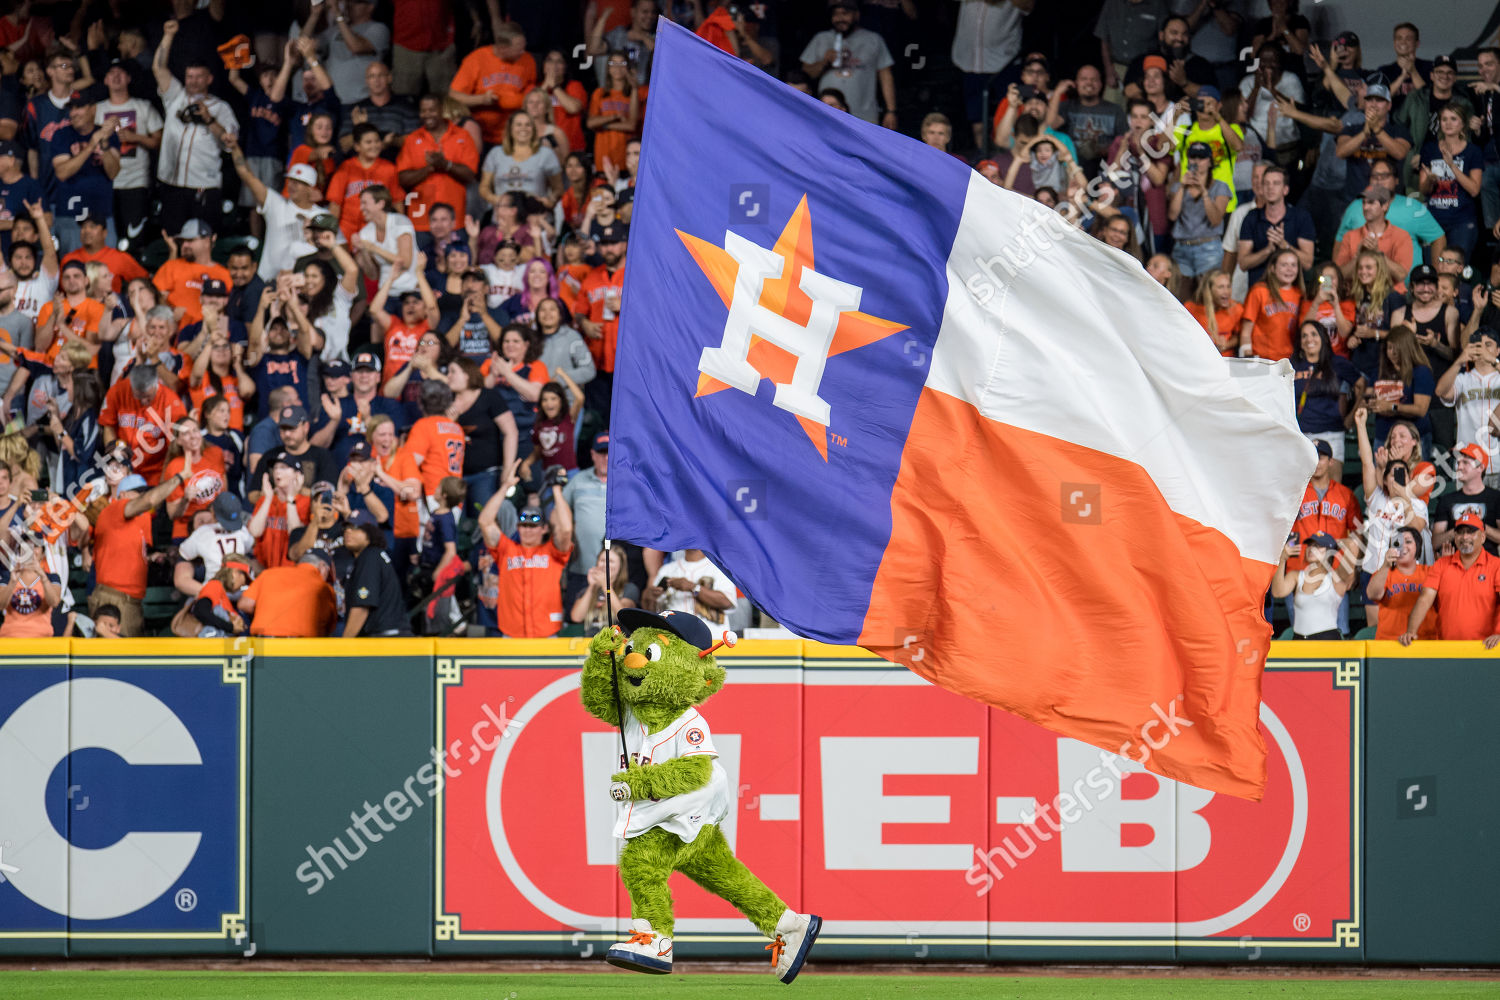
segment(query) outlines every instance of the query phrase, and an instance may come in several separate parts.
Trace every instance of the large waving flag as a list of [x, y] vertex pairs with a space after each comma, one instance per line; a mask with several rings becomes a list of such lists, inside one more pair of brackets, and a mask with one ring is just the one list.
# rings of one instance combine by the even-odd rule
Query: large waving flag
[[632, 223], [614, 394], [607, 532], [657, 549], [702, 548], [777, 620], [810, 639], [863, 646], [941, 685], [1205, 788], [1258, 799], [1265, 783], [1264, 748], [1257, 726], [1262, 665], [1270, 637], [1261, 603], [1316, 455], [1294, 425], [1287, 365], [1225, 363], [1191, 317], [1130, 258], [1069, 227], [1041, 205], [993, 186], [955, 158], [827, 107], [663, 21]]

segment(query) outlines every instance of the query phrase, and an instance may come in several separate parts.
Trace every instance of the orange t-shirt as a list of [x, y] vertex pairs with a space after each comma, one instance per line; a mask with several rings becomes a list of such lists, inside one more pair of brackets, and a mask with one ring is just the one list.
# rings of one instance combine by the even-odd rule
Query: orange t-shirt
[[407, 437], [406, 449], [414, 459], [420, 458], [419, 473], [425, 494], [429, 496], [436, 494], [441, 480], [448, 476], [461, 477], [466, 441], [462, 427], [445, 416], [424, 416], [413, 425]]
[[583, 105], [577, 113], [568, 113], [555, 95], [550, 95], [554, 125], [566, 135], [571, 150], [583, 151], [586, 147], [583, 125], [584, 113], [589, 101], [589, 95], [581, 83], [575, 80], [567, 83], [563, 89], [566, 94]]
[[132, 449], [134, 471], [144, 476], [153, 485], [159, 481], [161, 469], [165, 462], [168, 444], [167, 431], [186, 411], [179, 397], [163, 385], [158, 384], [157, 393], [149, 404], [143, 405], [138, 401], [128, 379], [122, 378], [112, 386], [106, 395], [99, 417], [99, 426], [114, 428], [118, 438]]
[[582, 295], [582, 286], [593, 268], [583, 263], [563, 265], [558, 271], [559, 287], [559, 296], [570, 312], [576, 315], [588, 313], [587, 299]]
[[183, 309], [181, 326], [202, 322], [202, 311], [200, 301], [201, 290], [206, 280], [217, 279], [223, 282], [226, 287], [233, 287], [231, 276], [225, 267], [214, 263], [189, 263], [177, 257], [163, 264], [152, 279], [156, 287], [166, 293], [168, 306]]
[[[418, 501], [402, 501], [399, 497], [394, 500], [395, 509], [392, 513], [394, 536], [398, 538], [416, 538], [420, 532], [420, 517], [417, 505]], [[389, 458], [381, 460], [382, 469], [390, 477], [398, 481], [413, 479], [421, 479], [421, 474], [410, 452], [404, 448], [395, 450]]]
[[249, 630], [252, 636], [328, 637], [331, 633], [337, 616], [335, 595], [315, 566], [300, 563], [264, 570], [247, 588], [243, 597], [255, 601], [254, 617]]
[[549, 539], [538, 547], [528, 548], [503, 535], [490, 552], [497, 568], [499, 583], [496, 616], [499, 629], [506, 637], [543, 638], [556, 635], [563, 626], [561, 579], [572, 550], [559, 550]]
[[1473, 564], [1466, 571], [1458, 554], [1442, 557], [1428, 569], [1425, 585], [1437, 591], [1436, 608], [1439, 614], [1438, 637], [1447, 640], [1471, 640], [1482, 639], [1500, 630], [1497, 626], [1497, 608], [1500, 604], [1500, 558], [1481, 549]]
[[[227, 474], [223, 451], [219, 447], [205, 443], [202, 455], [185, 483], [180, 484], [168, 498], [168, 502], [176, 502], [187, 495], [190, 499], [182, 514], [173, 524], [173, 539], [178, 540], [188, 537], [192, 519], [196, 512], [210, 508], [214, 499], [226, 488]], [[162, 473], [162, 478], [169, 478], [181, 471], [185, 463], [182, 455], [168, 461]]]
[[1294, 350], [1295, 334], [1304, 299], [1300, 293], [1281, 290], [1279, 303], [1273, 300], [1269, 288], [1262, 282], [1251, 289], [1245, 300], [1242, 321], [1252, 322], [1251, 343], [1253, 352], [1257, 357], [1273, 360], [1290, 358]]
[[[427, 167], [426, 154], [430, 151], [438, 151], [451, 162], [466, 166], [477, 173], [480, 165], [479, 151], [467, 131], [451, 123], [446, 132], [439, 138], [421, 128], [407, 135], [396, 163], [397, 172]], [[467, 187], [446, 173], [433, 172], [404, 197], [405, 212], [417, 232], [426, 232], [429, 228], [427, 214], [431, 205], [441, 202], [453, 207], [458, 216], [456, 224], [461, 230], [467, 217], [465, 211]]]
[[[1237, 348], [1244, 309], [1241, 304], [1231, 302], [1230, 307], [1223, 309], [1215, 309], [1215, 318], [1219, 335], [1228, 337], [1230, 346], [1222, 350], [1221, 354], [1226, 357], [1235, 357], [1238, 353]], [[1208, 331], [1208, 321], [1206, 309], [1198, 301], [1188, 301], [1186, 307], [1190, 314]]]
[[[238, 390], [237, 378], [232, 374], [220, 378], [224, 396], [229, 400], [230, 416], [230, 429], [237, 430], [244, 430], [244, 402]], [[214, 390], [210, 381], [210, 374], [206, 372], [198, 384], [189, 387], [189, 394], [194, 410], [201, 413], [204, 404], [207, 399], [218, 394]]]
[[117, 498], [109, 503], [99, 516], [94, 526], [93, 552], [97, 584], [114, 589], [138, 599], [144, 599], [147, 588], [147, 558], [152, 532], [152, 513], [149, 509], [133, 518], [126, 519], [124, 511], [128, 501], [124, 498]]
[[112, 290], [118, 294], [122, 291], [124, 283], [139, 278], [149, 278], [149, 272], [132, 256], [115, 248], [107, 246], [92, 254], [80, 247], [63, 257], [61, 263], [65, 264], [74, 261], [85, 263], [98, 261], [108, 267], [113, 275]]
[[[1392, 566], [1388, 573], [1384, 593], [1379, 602], [1379, 615], [1375, 638], [1379, 640], [1397, 640], [1406, 630], [1412, 608], [1418, 600], [1429, 572], [1429, 567], [1417, 563], [1410, 575]], [[1437, 637], [1438, 627], [1438, 614], [1435, 606], [1425, 617], [1418, 634], [1418, 639], [1432, 639]]]
[[[624, 169], [626, 146], [630, 139], [641, 135], [641, 125], [644, 118], [647, 87], [638, 87], [636, 131], [629, 133], [612, 129], [601, 129], [594, 132], [594, 154], [596, 170], [603, 170], [605, 157], [609, 158], [615, 167]], [[630, 96], [618, 90], [599, 88], [593, 92], [588, 105], [588, 116], [617, 115], [624, 119], [629, 117]]]
[[[1302, 316], [1303, 321], [1323, 322], [1334, 315], [1334, 304], [1324, 301], [1309, 301], [1303, 311]], [[1329, 325], [1330, 343], [1335, 353], [1345, 357], [1350, 356], [1345, 336], [1338, 333], [1336, 323]], [[1345, 299], [1338, 302], [1338, 310], [1346, 320], [1352, 324], [1357, 323], [1355, 306], [1352, 300]]]
[[[74, 335], [89, 342], [97, 349], [98, 339], [98, 328], [104, 314], [103, 304], [90, 298], [85, 298], [76, 306], [69, 305], [64, 315], [64, 321]], [[54, 300], [50, 299], [41, 306], [35, 325], [38, 331], [51, 320], [54, 309]], [[59, 354], [67, 338], [59, 333], [53, 339], [44, 355], [49, 363]], [[88, 366], [92, 369], [97, 369], [97, 354]], [[74, 317], [69, 323], [66, 318], [69, 313]]]
[[588, 306], [587, 315], [591, 322], [602, 324], [602, 335], [600, 339], [585, 338], [590, 351], [601, 371], [613, 373], [615, 358], [619, 310], [612, 310], [606, 319], [606, 301], [612, 291], [616, 294], [622, 293], [624, 278], [623, 262], [612, 275], [602, 264], [593, 269], [583, 283], [581, 293]]
[[[255, 558], [265, 567], [277, 567], [289, 564], [290, 531], [288, 526], [287, 505], [280, 497], [273, 494], [264, 532], [256, 542], [252, 551]], [[294, 502], [300, 524], [306, 526], [310, 520], [311, 497], [299, 493]]]
[[[539, 361], [534, 361], [529, 363], [525, 379], [531, 382], [544, 385], [551, 380], [548, 370], [544, 364]], [[481, 374], [488, 377], [492, 368], [493, 357], [485, 360], [480, 367]], [[512, 366], [511, 370], [517, 374], [521, 374], [521, 366]]]
[[407, 365], [414, 354], [420, 337], [429, 331], [429, 325], [425, 319], [414, 326], [407, 326], [398, 318], [393, 321], [384, 336], [384, 358], [383, 369], [385, 376], [383, 384], [387, 382]]
[[384, 185], [398, 204], [403, 204], [405, 195], [399, 184], [396, 166], [384, 158], [377, 158], [368, 170], [361, 166], [357, 157], [350, 157], [331, 174], [326, 195], [328, 204], [340, 206], [339, 225], [346, 239], [356, 235], [365, 224], [360, 207], [360, 194], [367, 188], [377, 185]]
[[239, 611], [230, 600], [221, 582], [212, 578], [203, 585], [198, 594], [198, 598], [208, 600], [222, 615], [226, 620], [230, 620], [231, 616]]
[[485, 107], [470, 107], [469, 112], [481, 128], [486, 145], [500, 144], [504, 140], [506, 125], [511, 114], [523, 105], [525, 94], [534, 87], [537, 78], [535, 61], [529, 53], [523, 53], [515, 62], [504, 60], [496, 54], [493, 45], [470, 52], [460, 65], [451, 83], [451, 89], [455, 92], [474, 95], [494, 93], [498, 103]]

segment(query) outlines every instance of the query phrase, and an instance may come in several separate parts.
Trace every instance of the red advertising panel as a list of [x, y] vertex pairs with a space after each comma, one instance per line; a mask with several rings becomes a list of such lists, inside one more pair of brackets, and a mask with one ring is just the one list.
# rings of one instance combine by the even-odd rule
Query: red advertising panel
[[[1107, 754], [923, 683], [909, 672], [852, 651], [813, 644], [748, 642], [723, 659], [730, 670], [726, 687], [701, 708], [737, 797], [724, 829], [739, 857], [792, 907], [824, 916], [820, 953], [907, 957], [1141, 955], [1252, 960], [1262, 955], [1360, 958], [1354, 869], [1358, 838], [1353, 759], [1358, 723], [1358, 670], [1346, 674], [1338, 661], [1274, 663], [1265, 678], [1262, 728], [1270, 756], [1266, 800], [1256, 804], [1160, 779], [1133, 762], [1194, 721], [1177, 706], [1148, 706], [1142, 741], [1123, 755]], [[615, 806], [607, 791], [620, 752], [616, 732], [586, 715], [578, 699], [578, 655], [558, 656], [560, 645], [537, 644], [537, 655], [439, 660], [439, 723], [448, 766], [440, 813], [436, 934], [438, 950], [596, 955], [626, 923], [629, 907], [616, 873]], [[675, 875], [677, 935], [685, 957], [741, 952], [763, 940], [728, 904]]]

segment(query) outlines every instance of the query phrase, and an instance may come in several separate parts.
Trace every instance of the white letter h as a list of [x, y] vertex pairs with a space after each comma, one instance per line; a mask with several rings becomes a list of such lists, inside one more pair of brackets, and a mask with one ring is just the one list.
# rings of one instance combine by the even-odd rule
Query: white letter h
[[725, 232], [725, 249], [739, 265], [721, 346], [705, 348], [700, 357], [699, 372], [754, 396], [761, 376], [747, 360], [752, 336], [757, 336], [797, 356], [792, 382], [777, 385], [773, 405], [827, 427], [830, 422], [830, 406], [819, 394], [819, 388], [841, 312], [858, 310], [863, 289], [821, 274], [808, 267], [803, 268], [799, 286], [813, 303], [806, 327], [801, 326], [759, 304], [765, 280], [781, 277], [785, 258], [734, 233]]

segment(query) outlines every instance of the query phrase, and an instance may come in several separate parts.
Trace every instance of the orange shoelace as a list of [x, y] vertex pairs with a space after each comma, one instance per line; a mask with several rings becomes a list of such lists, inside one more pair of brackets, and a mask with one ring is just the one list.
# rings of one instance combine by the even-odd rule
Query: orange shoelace
[[627, 943], [632, 944], [649, 945], [653, 943], [655, 935], [648, 932], [632, 931], [631, 935]]
[[785, 947], [782, 937], [778, 934], [776, 938], [763, 949], [771, 952], [771, 963], [773, 967], [777, 966], [782, 953]]

